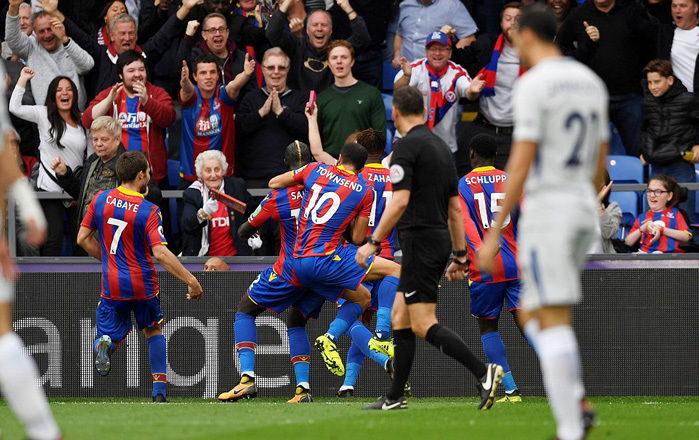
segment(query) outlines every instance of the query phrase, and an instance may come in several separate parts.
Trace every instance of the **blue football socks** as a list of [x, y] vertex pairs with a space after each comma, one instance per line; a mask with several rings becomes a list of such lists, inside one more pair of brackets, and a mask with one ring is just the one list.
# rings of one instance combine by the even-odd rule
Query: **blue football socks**
[[341, 389], [346, 389], [350, 388], [353, 389], [365, 358], [365, 356], [358, 347], [358, 343], [353, 340], [348, 352], [346, 366], [345, 378]]
[[398, 285], [398, 277], [388, 276], [382, 280], [378, 288], [378, 307], [375, 334], [380, 338], [387, 338], [390, 336], [391, 322], [391, 312]]
[[[369, 349], [368, 344], [373, 335], [369, 329], [359, 321], [355, 321], [349, 329], [348, 334], [354, 343], [351, 345], [356, 345], [360, 352], [365, 356], [378, 363], [383, 369], [389, 357], [383, 353], [375, 352]], [[349, 361], [349, 355], [348, 357], [348, 363]]]
[[309, 380], [310, 360], [310, 342], [305, 327], [292, 327], [287, 329], [289, 341], [289, 347], [291, 360], [295, 373], [297, 386], [302, 386], [310, 390]]
[[481, 336], [482, 343], [484, 351], [489, 362], [501, 365], [505, 374], [502, 380], [505, 391], [509, 392], [518, 389], [510, 372], [511, 371], [506, 357], [506, 349], [499, 333], [500, 332], [491, 332]]
[[166, 397], [166, 384], [167, 380], [166, 376], [167, 366], [166, 355], [167, 357], [166, 342], [163, 334], [148, 337], [149, 361], [152, 375], [153, 387], [152, 395], [154, 398], [157, 394], [161, 394]]
[[240, 361], [241, 374], [245, 374], [254, 379], [255, 357], [255, 353], [257, 340], [257, 336], [254, 316], [239, 312], [235, 316], [234, 330], [236, 347]]
[[345, 301], [338, 310], [336, 318], [332, 321], [326, 334], [331, 337], [336, 342], [340, 336], [345, 333], [354, 322], [356, 322], [363, 312], [362, 308], [359, 304]]

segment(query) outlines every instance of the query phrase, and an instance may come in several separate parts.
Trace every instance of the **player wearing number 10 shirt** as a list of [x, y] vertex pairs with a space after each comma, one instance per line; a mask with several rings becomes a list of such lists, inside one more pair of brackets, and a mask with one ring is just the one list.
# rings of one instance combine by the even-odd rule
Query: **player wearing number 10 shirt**
[[96, 314], [97, 337], [93, 345], [96, 356], [95, 366], [100, 376], [106, 376], [110, 370], [110, 358], [117, 345], [124, 340], [132, 328], [131, 311], [135, 316], [138, 327], [147, 336], [153, 384], [153, 402], [166, 402], [166, 344], [160, 325], [163, 320], [155, 267], [151, 255], [151, 250], [163, 267], [189, 286], [187, 298], [198, 298], [201, 294], [201, 287], [196, 279], [167, 248], [159, 208], [143, 198], [150, 176], [149, 165], [145, 155], [140, 150], [123, 153], [117, 161], [116, 170], [121, 186], [113, 190], [100, 192], [94, 197], [82, 222], [77, 241], [92, 256], [102, 261], [102, 291]]
[[315, 163], [273, 178], [268, 185], [274, 189], [303, 184], [305, 188], [299, 220], [298, 234], [294, 250], [294, 272], [298, 280], [306, 287], [333, 303], [341, 297], [347, 301], [339, 307], [337, 317], [326, 334], [316, 339], [316, 347], [322, 354], [326, 367], [336, 374], [344, 375], [344, 366], [337, 350], [335, 340], [355, 322], [370, 303], [370, 292], [360, 284], [364, 281], [376, 281], [388, 276], [400, 276], [400, 267], [397, 263], [372, 255], [367, 260], [368, 269], [363, 269], [354, 263], [357, 248], [354, 244], [340, 246], [340, 238], [354, 220], [351, 235], [352, 243], [362, 243], [365, 238], [375, 194], [370, 184], [359, 174], [364, 167], [368, 154], [364, 147], [356, 143], [350, 143], [343, 146], [337, 166]]

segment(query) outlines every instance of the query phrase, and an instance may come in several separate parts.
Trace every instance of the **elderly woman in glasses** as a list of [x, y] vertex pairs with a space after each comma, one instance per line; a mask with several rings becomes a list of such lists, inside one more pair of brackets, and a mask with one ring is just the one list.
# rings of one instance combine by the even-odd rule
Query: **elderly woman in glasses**
[[636, 220], [633, 227], [625, 239], [626, 245], [632, 246], [640, 240], [640, 253], [681, 253], [685, 251], [679, 247], [680, 243], [689, 241], [692, 237], [684, 215], [677, 207], [680, 201], [681, 189], [677, 182], [674, 178], [664, 175], [655, 175], [649, 180], [648, 187], [646, 191], [649, 209], [646, 213], [642, 213]]
[[[237, 231], [240, 225], [244, 223], [256, 207], [256, 203], [248, 191], [244, 181], [240, 178], [223, 176], [228, 168], [226, 158], [222, 152], [217, 150], [208, 150], [199, 154], [195, 161], [195, 168], [198, 179], [184, 191], [181, 224], [183, 232], [183, 256], [219, 256], [250, 255], [250, 247], [238, 237]], [[236, 211], [211, 196], [213, 188], [243, 202], [247, 205], [245, 214]]]

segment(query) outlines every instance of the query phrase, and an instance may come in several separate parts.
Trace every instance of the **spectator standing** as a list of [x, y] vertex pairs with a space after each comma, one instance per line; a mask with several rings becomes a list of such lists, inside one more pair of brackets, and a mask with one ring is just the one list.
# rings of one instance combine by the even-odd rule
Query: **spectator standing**
[[671, 5], [672, 18], [675, 23], [659, 23], [654, 19], [638, 15], [631, 17], [630, 22], [641, 25], [641, 32], [657, 36], [657, 58], [671, 60], [675, 78], [679, 80], [689, 92], [694, 93], [699, 89], [699, 5], [696, 0], [672, 0]]
[[219, 150], [225, 156], [227, 165], [223, 171], [226, 176], [233, 174], [235, 159], [235, 127], [234, 110], [235, 100], [244, 84], [248, 81], [254, 72], [255, 63], [246, 53], [244, 71], [225, 85], [219, 82], [219, 71], [213, 54], [202, 54], [196, 60], [193, 67], [196, 86], [194, 86], [189, 78], [189, 69], [183, 60], [182, 67], [179, 100], [182, 110], [182, 138], [180, 154], [180, 174], [182, 178], [180, 186], [185, 187], [196, 180], [195, 172], [197, 156], [206, 150]]
[[[135, 50], [147, 56], [148, 68], [152, 67], [170, 47], [170, 41], [182, 30], [184, 21], [193, 7], [197, 4], [199, 0], [183, 0], [183, 4], [177, 11], [160, 29], [154, 36], [140, 46], [137, 45], [137, 28], [135, 20], [129, 14], [118, 14], [112, 21], [110, 25], [109, 34], [112, 41], [112, 45], [100, 45], [95, 38], [89, 35], [69, 18], [64, 16], [57, 8], [57, 0], [43, 0], [42, 6], [45, 12], [60, 20], [64, 23], [68, 35], [91, 55], [94, 59], [94, 67], [86, 78], [87, 98], [91, 99], [102, 91], [111, 86], [118, 73], [116, 64], [120, 55], [129, 50]], [[151, 166], [156, 165], [151, 162]]]
[[79, 109], [84, 109], [86, 102], [85, 91], [80, 76], [89, 72], [94, 67], [94, 60], [77, 42], [67, 37], [64, 25], [44, 12], [38, 12], [33, 18], [34, 35], [29, 36], [21, 30], [19, 19], [19, 5], [22, 0], [11, 0], [6, 19], [5, 38], [11, 50], [36, 72], [36, 78], [33, 82], [33, 93], [35, 101], [40, 105], [45, 105], [49, 85], [59, 72], [68, 77], [79, 87], [75, 89]]
[[[382, 73], [383, 65], [382, 49], [386, 44], [387, 29], [391, 8], [391, 0], [350, 0], [350, 5], [356, 13], [364, 19], [371, 38], [371, 43], [357, 54], [356, 62], [353, 71], [355, 77], [377, 88], [381, 89], [383, 78]], [[347, 15], [339, 6], [335, 5], [330, 9], [333, 25], [332, 39], [348, 39], [352, 34], [350, 21]]]
[[449, 60], [452, 52], [451, 41], [447, 35], [440, 31], [434, 31], [429, 34], [425, 40], [425, 58], [418, 59], [411, 64], [405, 57], [401, 57], [401, 70], [397, 73], [394, 84], [395, 91], [407, 86], [415, 87], [421, 92], [426, 110], [426, 125], [449, 146], [451, 152], [454, 156], [457, 150], [456, 133], [456, 128], [458, 112], [458, 99], [465, 97], [471, 100], [477, 99], [485, 83], [479, 74], [473, 81], [463, 68]]
[[562, 24], [572, 11], [572, 10], [578, 6], [577, 0], [546, 0], [546, 6], [550, 8], [556, 17], [558, 22], [558, 26], [559, 30]]
[[422, 57], [425, 44], [425, 38], [433, 32], [438, 31], [445, 25], [449, 25], [455, 30], [455, 34], [458, 39], [457, 48], [462, 48], [472, 43], [475, 39], [475, 34], [478, 29], [474, 21], [464, 5], [458, 0], [404, 0], [400, 5], [397, 33], [394, 42], [394, 52], [393, 67], [399, 67], [401, 57], [405, 58], [410, 62]]
[[[295, 0], [285, 0], [271, 18], [266, 31], [267, 38], [273, 46], [279, 46], [291, 59], [291, 69], [289, 77], [289, 85], [293, 88], [301, 90], [314, 90], [319, 93], [329, 87], [333, 82], [333, 77], [328, 68], [328, 52], [332, 29], [332, 20], [330, 14], [322, 9], [313, 10], [308, 16], [306, 28], [306, 36], [298, 37], [284, 29], [287, 19], [287, 11]], [[337, 3], [349, 18], [352, 32], [347, 41], [359, 51], [370, 44], [371, 37], [364, 21], [351, 7], [348, 0], [337, 0]]]
[[[694, 94], [688, 92], [680, 81], [676, 80], [673, 71], [673, 66], [668, 60], [653, 60], [642, 70], [646, 77], [644, 81], [644, 98], [643, 105], [644, 119], [642, 127], [642, 159], [652, 166], [652, 174], [661, 174], [671, 176], [679, 182], [697, 182], [694, 163], [699, 163], [699, 102]], [[696, 191], [689, 191], [687, 199], [681, 206], [687, 213], [695, 213]], [[684, 152], [688, 152], [687, 160], [683, 159]]]
[[[187, 29], [178, 49], [178, 59], [187, 61], [193, 66], [197, 58], [203, 54], [212, 54], [219, 70], [219, 79], [222, 84], [228, 84], [244, 71], [246, 52], [239, 49], [234, 41], [229, 38], [229, 30], [224, 16], [218, 13], [213, 13], [206, 16], [202, 23], [202, 40], [196, 43], [194, 38], [198, 23], [190, 21], [187, 25]], [[247, 78], [241, 90], [240, 99], [248, 92], [258, 87], [254, 78]]]
[[593, 0], [582, 5], [572, 12], [559, 29], [557, 42], [565, 55], [571, 56], [590, 67], [605, 83], [610, 95], [609, 116], [619, 133], [627, 155], [638, 156], [640, 152], [640, 129], [642, 121], [640, 79], [640, 73], [644, 64], [644, 43], [653, 44], [652, 38], [637, 32], [629, 26], [628, 19], [640, 6], [633, 2], [626, 3], [614, 0]]
[[[462, 49], [453, 50], [451, 59], [471, 72], [478, 72], [486, 82], [479, 100], [479, 113], [474, 122], [462, 124], [459, 140], [462, 145], [468, 146], [473, 138], [480, 133], [485, 133], [495, 137], [498, 146], [495, 166], [502, 171], [508, 160], [512, 142], [513, 122], [513, 105], [512, 100], [514, 83], [525, 70], [513, 44], [513, 37], [516, 20], [521, 14], [522, 5], [518, 2], [509, 2], [502, 8], [500, 15], [500, 25], [501, 33], [497, 35], [482, 35], [472, 44]], [[460, 175], [465, 173], [466, 158], [470, 155], [457, 156], [457, 166]]]
[[[33, 32], [32, 9], [30, 5], [26, 3], [20, 3], [18, 13], [20, 30], [28, 36], [31, 36]], [[18, 61], [21, 59], [16, 55], [12, 51], [6, 41], [2, 41], [2, 58], [5, 59], [12, 58], [13, 61]]]
[[284, 153], [287, 146], [295, 140], [307, 142], [308, 132], [304, 109], [309, 94], [288, 87], [287, 81], [291, 59], [279, 48], [270, 48], [263, 55], [262, 66], [266, 86], [249, 93], [242, 100], [236, 114], [236, 130], [240, 135], [237, 140], [236, 154], [238, 163], [236, 174], [247, 181], [254, 180], [264, 180], [264, 186], [272, 177], [285, 173]]
[[152, 84], [148, 80], [145, 62], [141, 53], [133, 50], [121, 53], [117, 62], [117, 69], [120, 81], [101, 91], [91, 102], [82, 117], [83, 126], [91, 126], [94, 119], [100, 116], [109, 115], [118, 121], [122, 128], [122, 143], [127, 151], [137, 150], [146, 153], [153, 171], [152, 176], [156, 183], [160, 183], [167, 178], [167, 150], [165, 144], [166, 128], [175, 122], [175, 112], [173, 102], [165, 90]]
[[[41, 191], [58, 192], [62, 191], [51, 168], [51, 161], [60, 154], [69, 166], [74, 167], [81, 166], [86, 155], [92, 154], [92, 146], [88, 144], [86, 134], [80, 122], [80, 113], [78, 107], [78, 93], [75, 85], [70, 78], [63, 76], [55, 77], [49, 85], [45, 105], [28, 106], [21, 104], [27, 82], [34, 76], [34, 71], [28, 67], [24, 67], [10, 100], [9, 110], [16, 116], [37, 124], [40, 136], [39, 150], [41, 163], [36, 188]], [[43, 199], [41, 205], [48, 222], [48, 239], [40, 251], [42, 256], [59, 256], [61, 252], [64, 226], [63, 213], [67, 210], [63, 200], [53, 199]], [[76, 212], [75, 208], [69, 208], [67, 212], [70, 226], [75, 218]]]
[[[121, 143], [121, 125], [115, 120], [108, 116], [101, 116], [93, 120], [90, 131], [94, 153], [88, 157], [83, 165], [72, 168], [65, 163], [60, 155], [51, 161], [51, 169], [55, 172], [58, 184], [77, 201], [79, 223], [87, 213], [88, 208], [95, 195], [101, 191], [115, 189], [119, 184], [116, 172], [116, 163], [119, 156], [126, 151]], [[145, 195], [145, 199], [156, 205], [162, 201], [161, 191], [151, 182]]]
[[[199, 155], [195, 163], [198, 180], [183, 192], [183, 207], [181, 221], [184, 238], [183, 256], [219, 256], [250, 255], [250, 247], [238, 238], [237, 230], [255, 210], [256, 205], [243, 180], [235, 177], [225, 177], [224, 172], [229, 167], [222, 152], [215, 150], [209, 150]], [[224, 204], [216, 201], [211, 195], [211, 189], [216, 189], [247, 204], [246, 214], [237, 213]]]
[[352, 46], [347, 40], [334, 40], [328, 48], [328, 63], [334, 79], [334, 84], [318, 95], [317, 104], [320, 115], [320, 126], [322, 141], [325, 151], [337, 158], [343, 145], [350, 134], [369, 128], [373, 128], [385, 134], [387, 125], [386, 114], [381, 93], [375, 88], [354, 78], [351, 69], [355, 60], [355, 54]]

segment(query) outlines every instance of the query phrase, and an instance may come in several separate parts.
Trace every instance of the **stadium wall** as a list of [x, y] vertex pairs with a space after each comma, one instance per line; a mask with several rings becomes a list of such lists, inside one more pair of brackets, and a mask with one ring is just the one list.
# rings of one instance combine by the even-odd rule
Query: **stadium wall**
[[[583, 274], [584, 300], [575, 310], [574, 322], [580, 343], [588, 394], [592, 396], [669, 395], [699, 395], [698, 309], [699, 263], [696, 259], [591, 260]], [[133, 331], [112, 357], [112, 371], [108, 377], [99, 377], [93, 367], [91, 344], [95, 336], [95, 313], [100, 287], [99, 265], [82, 263], [67, 272], [55, 267], [25, 267], [17, 282], [14, 325], [39, 365], [41, 381], [50, 397], [149, 397], [151, 388], [146, 339], [140, 332]], [[233, 324], [236, 304], [259, 272], [274, 259], [257, 259], [254, 264], [235, 265], [232, 272], [196, 272], [205, 292], [203, 300], [187, 302], [185, 286], [168, 273], [159, 273], [164, 319], [163, 327], [168, 345], [168, 390], [170, 396], [212, 398], [236, 384], [240, 370], [234, 350]], [[257, 380], [260, 397], [291, 397], [295, 383], [289, 357], [284, 314], [265, 313], [258, 318]], [[476, 396], [475, 381], [465, 369], [420, 339], [411, 377], [414, 396]], [[525, 395], [544, 395], [536, 356], [516, 329], [508, 312], [501, 315], [500, 332], [507, 347], [509, 362], [518, 385]], [[439, 320], [463, 336], [471, 348], [484, 360], [476, 320], [470, 317], [466, 282], [452, 283], [442, 281], [438, 311]], [[355, 396], [375, 397], [385, 392], [390, 381], [381, 368], [367, 359], [359, 379]], [[333, 396], [343, 381], [326, 370], [318, 353], [312, 350], [311, 383], [314, 396]], [[323, 333], [334, 316], [334, 307], [327, 303], [319, 320], [309, 322], [308, 329], [311, 340]], [[339, 345], [344, 357], [350, 344], [345, 337]], [[201, 268], [201, 262], [186, 264], [192, 268]]]

